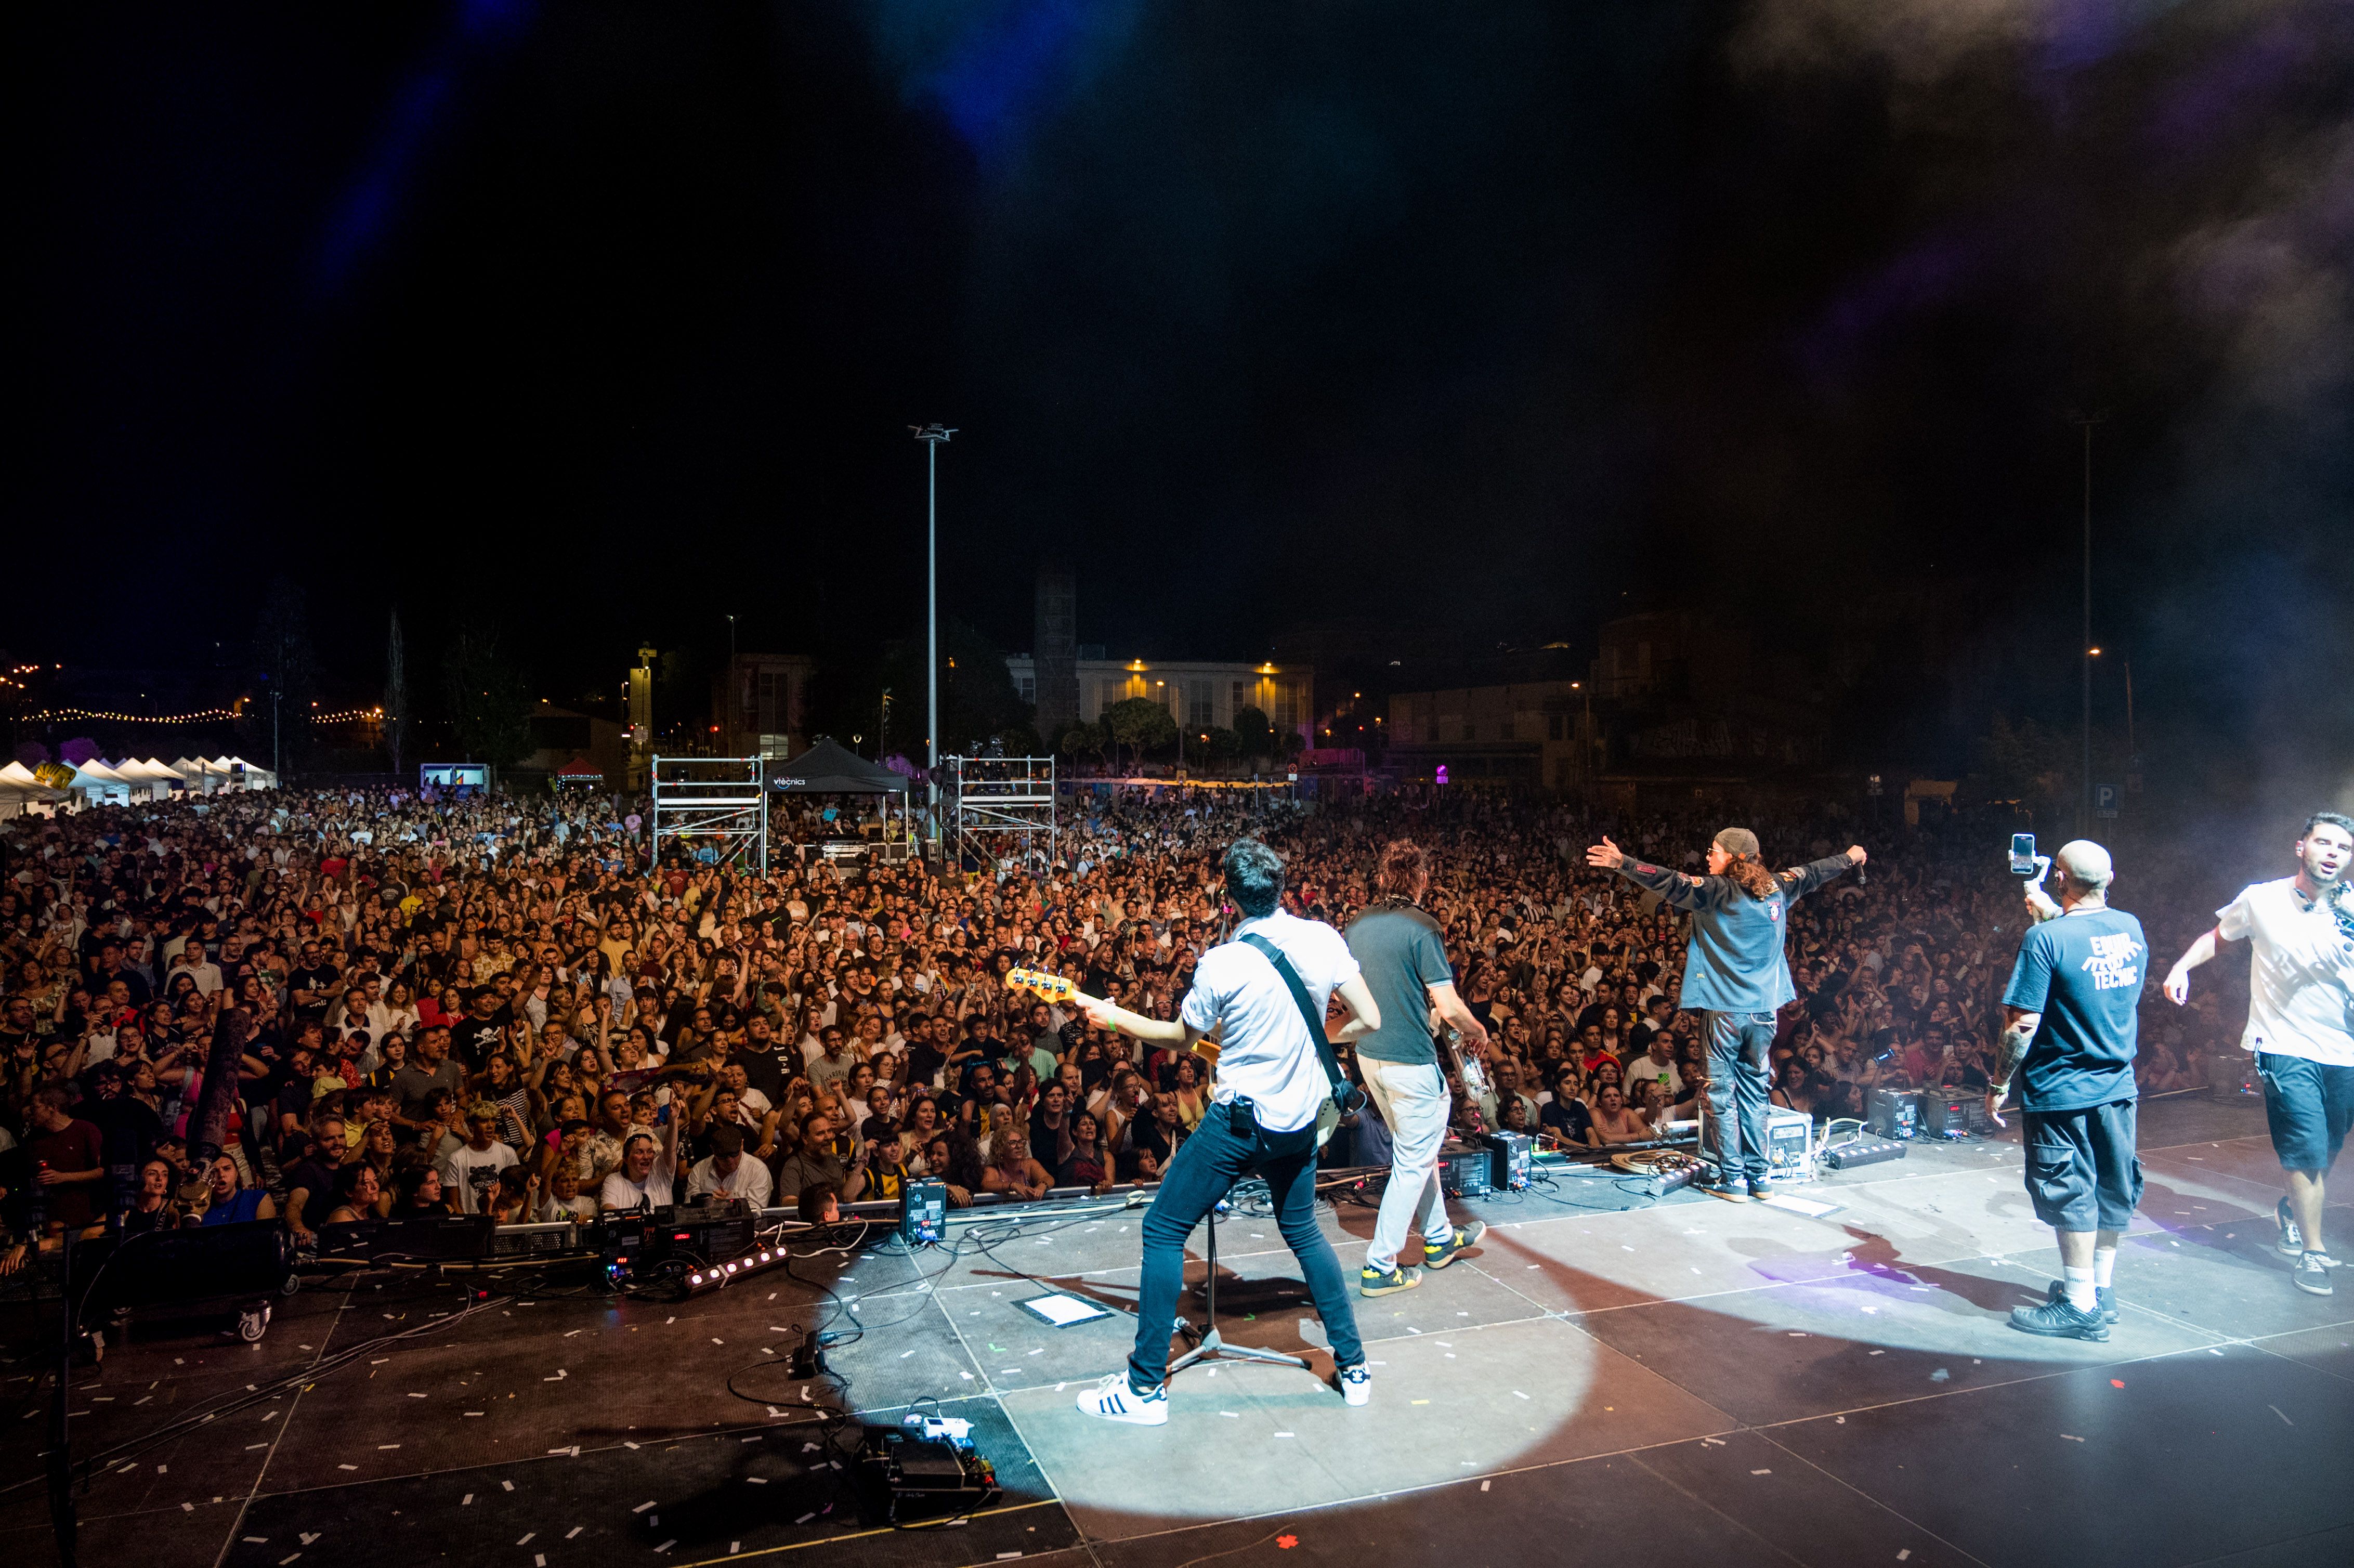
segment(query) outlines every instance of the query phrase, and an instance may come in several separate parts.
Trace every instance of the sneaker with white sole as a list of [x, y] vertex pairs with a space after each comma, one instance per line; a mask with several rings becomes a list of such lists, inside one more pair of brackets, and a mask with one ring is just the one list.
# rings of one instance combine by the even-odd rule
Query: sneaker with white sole
[[2088, 1309], [2076, 1308], [2064, 1298], [2032, 1308], [2012, 1308], [2009, 1316], [2010, 1328], [2038, 1336], [2072, 1338], [2096, 1342], [2107, 1341], [2111, 1332], [2098, 1307]]
[[1368, 1365], [1362, 1361], [1352, 1366], [1337, 1369], [1335, 1380], [1347, 1404], [1352, 1406], [1364, 1406], [1370, 1403], [1370, 1373]]
[[2328, 1259], [2324, 1254], [2315, 1251], [2302, 1251], [2292, 1271], [2292, 1282], [2300, 1291], [2317, 1296], [2328, 1296], [2334, 1293]]
[[1375, 1298], [1416, 1287], [1422, 1282], [1423, 1274], [1421, 1268], [1402, 1268], [1394, 1265], [1386, 1271], [1376, 1270], [1369, 1265], [1361, 1268], [1359, 1293], [1366, 1298]]
[[[2096, 1308], [2105, 1322], [2113, 1324], [2119, 1320], [2113, 1287], [2095, 1287]], [[2055, 1280], [2049, 1283], [2046, 1302], [2060, 1302], [2066, 1298], [2065, 1282]]]
[[1472, 1220], [1463, 1226], [1452, 1229], [1444, 1243], [1435, 1244], [1426, 1241], [1424, 1248], [1424, 1266], [1430, 1269], [1442, 1269], [1451, 1263], [1458, 1253], [1477, 1244], [1488, 1228], [1483, 1221]]
[[2276, 1203], [2275, 1215], [2278, 1230], [2276, 1247], [2281, 1254], [2293, 1259], [2299, 1257], [2305, 1249], [2301, 1228], [2294, 1218], [2288, 1197], [2283, 1196]]
[[1139, 1393], [1131, 1387], [1125, 1371], [1108, 1375], [1091, 1389], [1081, 1391], [1075, 1403], [1079, 1412], [1113, 1422], [1152, 1426], [1167, 1425], [1169, 1409], [1165, 1383], [1148, 1393]]

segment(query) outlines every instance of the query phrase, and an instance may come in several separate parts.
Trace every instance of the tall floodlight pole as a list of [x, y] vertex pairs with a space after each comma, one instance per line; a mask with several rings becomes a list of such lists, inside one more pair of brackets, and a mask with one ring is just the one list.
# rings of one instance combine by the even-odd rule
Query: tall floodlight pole
[[928, 686], [927, 742], [928, 809], [932, 821], [931, 832], [937, 842], [938, 833], [938, 656], [937, 610], [937, 452], [938, 445], [949, 440], [956, 431], [936, 422], [924, 427], [908, 427], [915, 437], [928, 447]]
[[2093, 645], [2091, 626], [2092, 516], [2092, 448], [2094, 429], [2105, 416], [2095, 414], [2075, 419], [2083, 433], [2082, 491], [2082, 617], [2079, 652], [2081, 673], [2081, 787], [2077, 835], [2084, 836], [2091, 831], [2093, 793], [2091, 768], [2091, 703]]

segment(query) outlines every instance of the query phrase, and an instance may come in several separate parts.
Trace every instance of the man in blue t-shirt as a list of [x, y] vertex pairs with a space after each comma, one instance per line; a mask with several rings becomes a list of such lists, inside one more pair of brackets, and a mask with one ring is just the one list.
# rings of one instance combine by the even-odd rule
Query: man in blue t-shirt
[[2073, 841], [2053, 858], [2059, 876], [2057, 903], [2030, 882], [2026, 896], [2035, 921], [2023, 940], [2003, 1001], [2006, 1019], [1986, 1104], [1999, 1126], [1999, 1106], [2015, 1080], [2020, 1086], [2026, 1181], [2037, 1217], [2055, 1230], [2064, 1274], [2040, 1307], [2013, 1308], [2011, 1327], [2039, 1335], [2105, 1341], [2116, 1317], [2112, 1278], [2119, 1234], [2128, 1225], [2143, 1188], [2137, 1152], [2135, 1062], [2137, 1012], [2147, 950], [2138, 919], [2106, 905], [2114, 867], [2107, 851], [2090, 841]]

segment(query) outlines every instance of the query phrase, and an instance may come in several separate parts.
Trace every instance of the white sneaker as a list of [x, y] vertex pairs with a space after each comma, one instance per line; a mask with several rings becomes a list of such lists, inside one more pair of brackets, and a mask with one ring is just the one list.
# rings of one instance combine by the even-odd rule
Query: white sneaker
[[1370, 1372], [1367, 1363], [1361, 1362], [1350, 1367], [1337, 1369], [1336, 1381], [1347, 1404], [1353, 1406], [1364, 1406], [1370, 1403]]
[[1075, 1403], [1079, 1412], [1103, 1419], [1134, 1425], [1157, 1426], [1166, 1425], [1170, 1415], [1165, 1383], [1148, 1394], [1139, 1394], [1130, 1386], [1125, 1371], [1108, 1375], [1092, 1388], [1079, 1393]]

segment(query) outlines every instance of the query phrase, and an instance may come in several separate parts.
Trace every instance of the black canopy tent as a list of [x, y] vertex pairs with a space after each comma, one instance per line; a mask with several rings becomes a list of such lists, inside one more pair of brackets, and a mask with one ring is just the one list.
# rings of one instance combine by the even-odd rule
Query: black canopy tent
[[[892, 852], [904, 853], [909, 841], [907, 817], [911, 780], [884, 767], [863, 759], [829, 738], [820, 738], [805, 752], [773, 768], [768, 777], [769, 787], [773, 792], [789, 795], [870, 795], [885, 797], [879, 803], [886, 856], [896, 858]], [[892, 834], [889, 796], [897, 796], [900, 811], [896, 835]]]
[[794, 794], [840, 794], [907, 793], [910, 780], [879, 765], [859, 758], [829, 738], [821, 737], [805, 752], [773, 768], [769, 776], [769, 788], [776, 792]]

